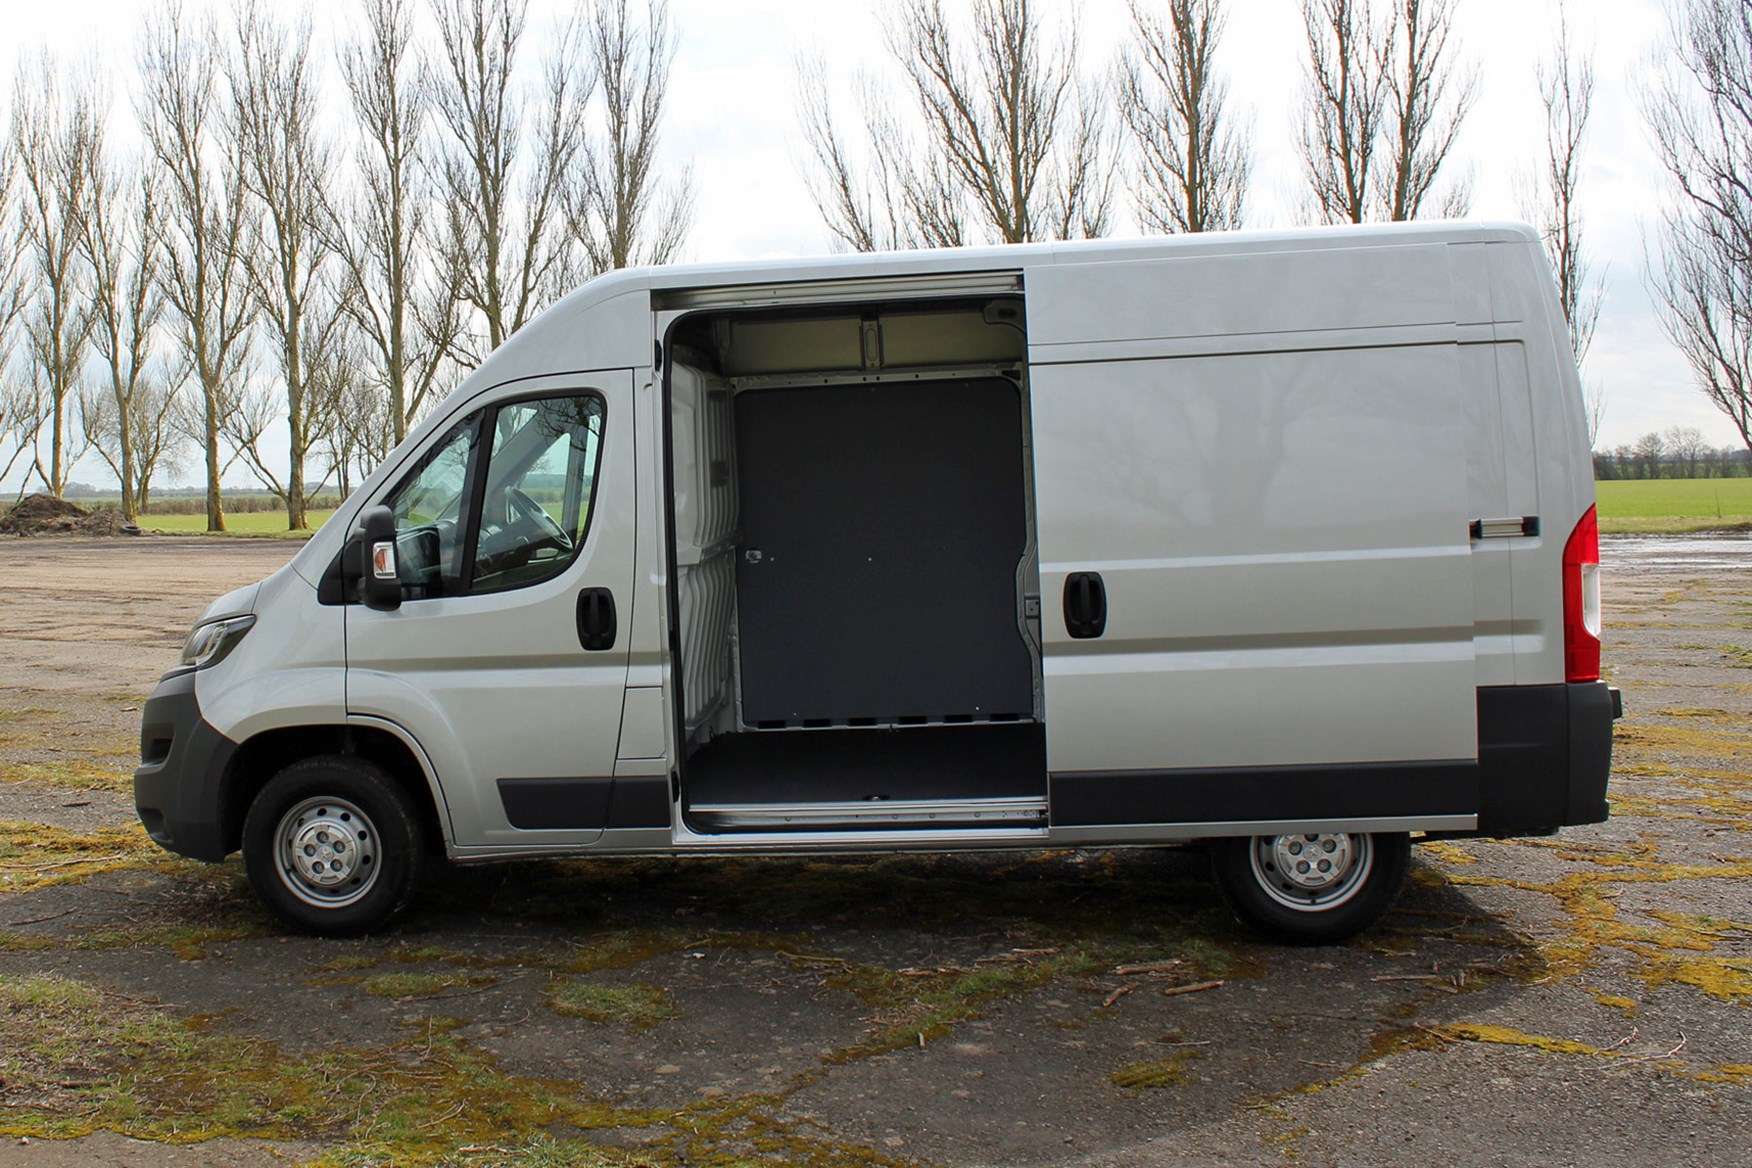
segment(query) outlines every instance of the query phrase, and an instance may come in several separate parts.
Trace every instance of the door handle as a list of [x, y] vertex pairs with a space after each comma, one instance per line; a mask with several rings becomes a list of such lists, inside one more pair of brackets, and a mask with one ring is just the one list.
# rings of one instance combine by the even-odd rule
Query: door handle
[[581, 646], [588, 651], [605, 651], [613, 648], [617, 631], [616, 611], [612, 594], [607, 588], [589, 588], [580, 592], [577, 603], [577, 628]]
[[1106, 600], [1104, 582], [1098, 572], [1074, 572], [1066, 577], [1063, 602], [1065, 626], [1068, 634], [1075, 639], [1091, 639], [1100, 637], [1104, 633], [1106, 617]]

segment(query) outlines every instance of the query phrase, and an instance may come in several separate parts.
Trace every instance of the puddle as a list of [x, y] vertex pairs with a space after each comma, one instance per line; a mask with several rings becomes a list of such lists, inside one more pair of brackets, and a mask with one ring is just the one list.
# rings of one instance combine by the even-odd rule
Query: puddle
[[1609, 573], [1622, 574], [1752, 569], [1752, 535], [1610, 535], [1601, 537], [1602, 568]]

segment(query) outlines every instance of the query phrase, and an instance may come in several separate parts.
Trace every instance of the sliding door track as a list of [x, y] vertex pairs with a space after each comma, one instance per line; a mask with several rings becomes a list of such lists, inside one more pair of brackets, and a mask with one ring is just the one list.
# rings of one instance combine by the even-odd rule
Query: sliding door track
[[771, 803], [716, 803], [690, 806], [686, 817], [697, 832], [746, 831], [770, 831], [903, 830], [970, 827], [1045, 828], [1049, 801], [1044, 797], [1001, 797], [943, 800], [870, 799], [851, 801]]

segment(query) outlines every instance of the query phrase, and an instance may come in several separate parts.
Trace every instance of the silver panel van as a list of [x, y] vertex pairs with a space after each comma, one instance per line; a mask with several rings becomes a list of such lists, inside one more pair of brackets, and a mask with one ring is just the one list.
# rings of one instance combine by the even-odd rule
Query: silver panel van
[[1616, 693], [1600, 680], [1598, 541], [1580, 388], [1556, 294], [1536, 236], [1520, 225], [1419, 224], [854, 256], [615, 272], [586, 284], [504, 343], [419, 425], [281, 572], [212, 603], [145, 708], [135, 802], [148, 832], [167, 849], [214, 862], [239, 849], [256, 891], [292, 927], [339, 935], [377, 928], [412, 896], [425, 861], [545, 856], [1147, 846], [1205, 840], [1221, 887], [1240, 917], [1276, 938], [1316, 944], [1350, 936], [1386, 911], [1407, 874], [1412, 836], [1536, 835], [1604, 819]]

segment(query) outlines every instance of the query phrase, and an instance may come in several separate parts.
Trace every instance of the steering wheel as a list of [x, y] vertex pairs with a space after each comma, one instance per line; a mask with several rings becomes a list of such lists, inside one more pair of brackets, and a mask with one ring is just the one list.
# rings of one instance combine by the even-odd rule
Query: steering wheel
[[572, 547], [572, 541], [564, 529], [539, 504], [518, 488], [508, 486], [505, 495], [512, 508], [518, 512], [521, 518], [539, 528], [545, 537], [559, 546], [562, 550], [569, 551]]

